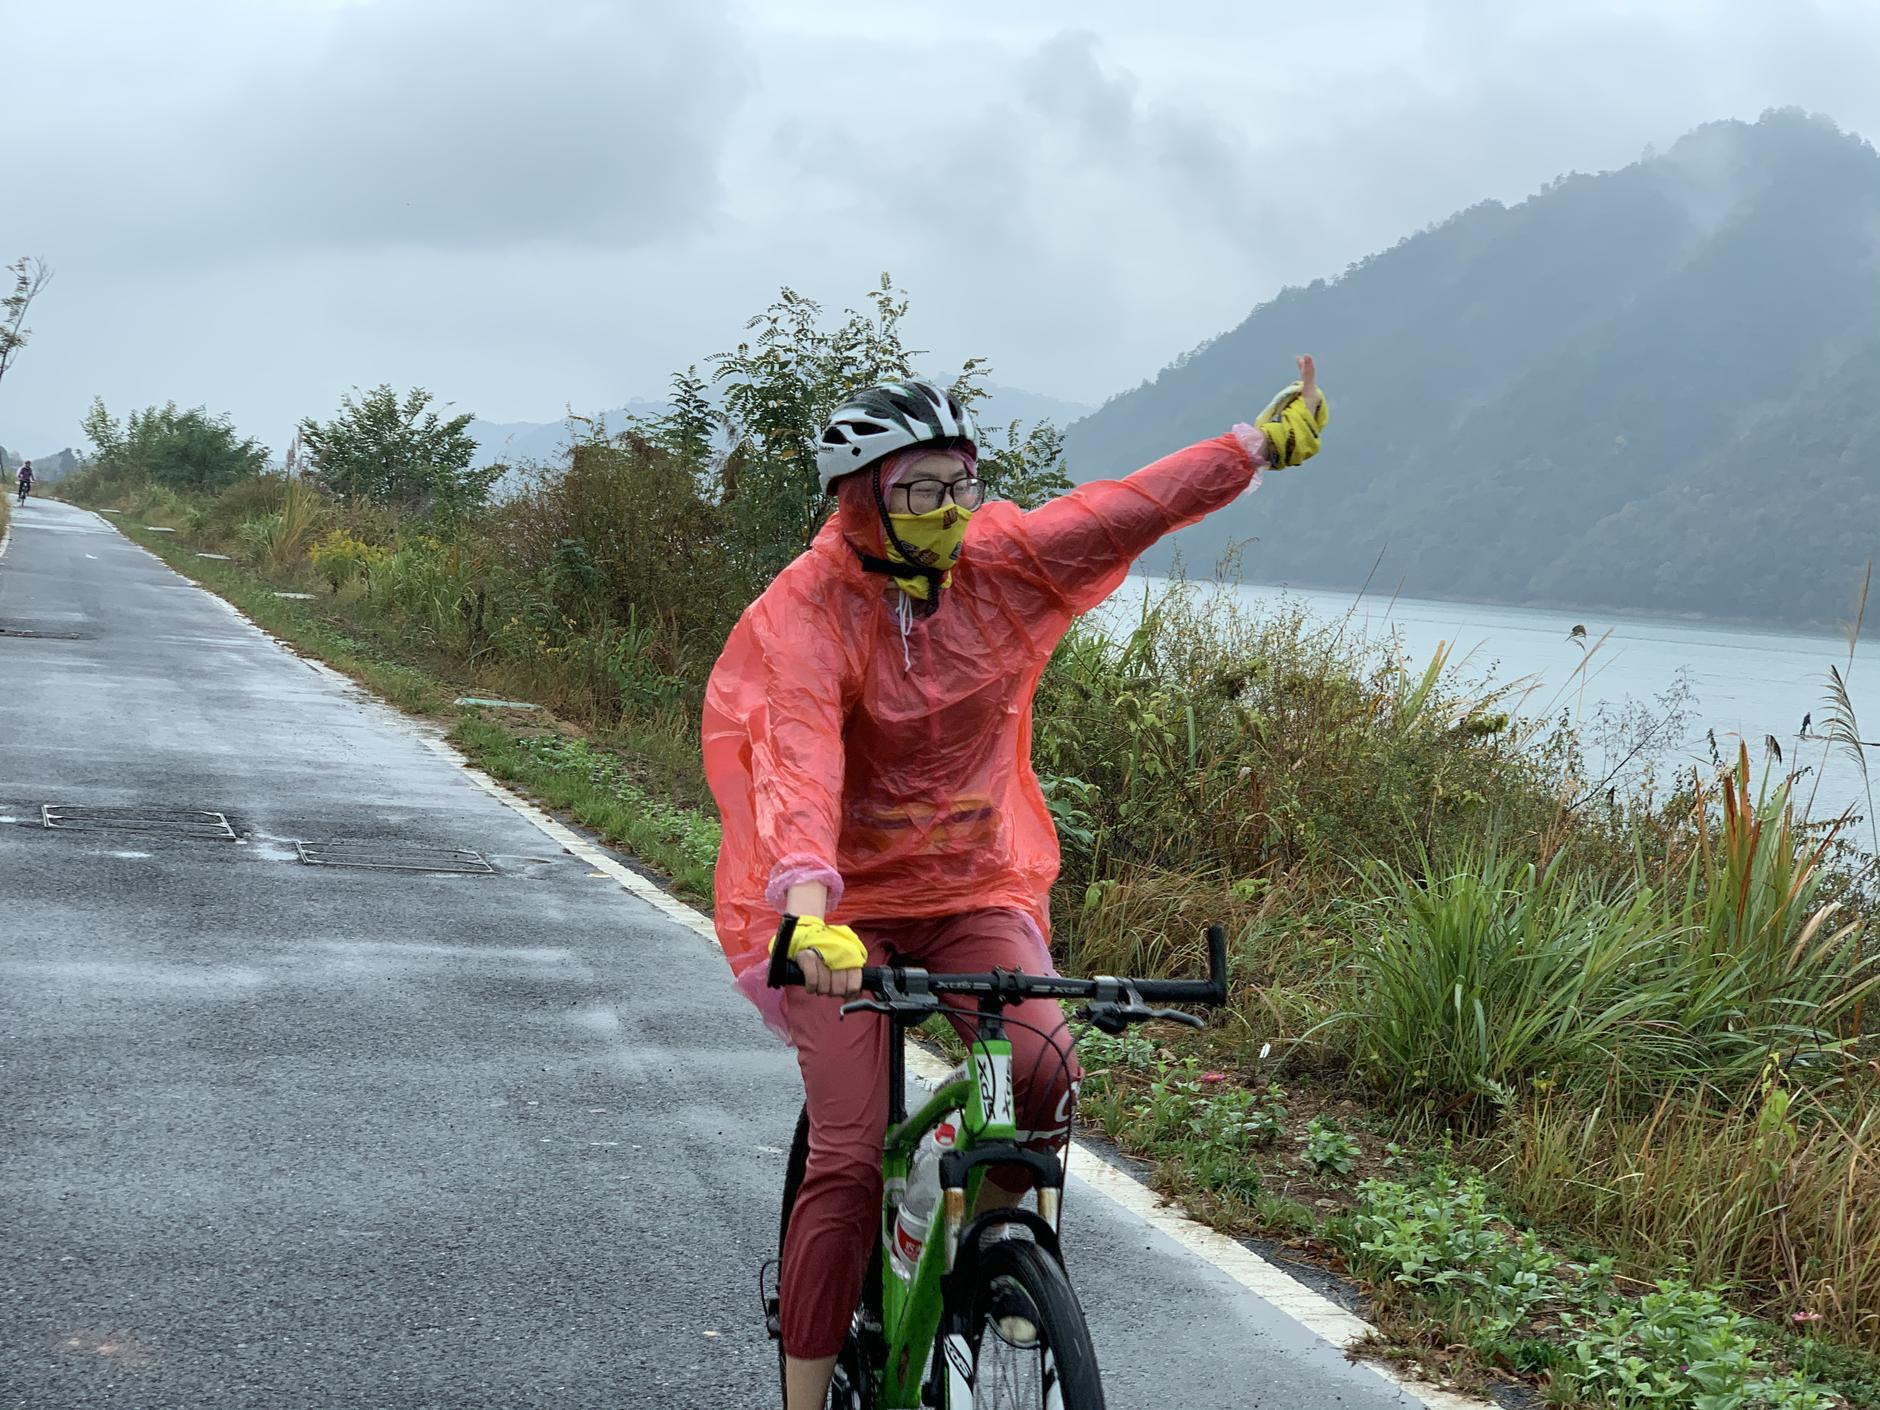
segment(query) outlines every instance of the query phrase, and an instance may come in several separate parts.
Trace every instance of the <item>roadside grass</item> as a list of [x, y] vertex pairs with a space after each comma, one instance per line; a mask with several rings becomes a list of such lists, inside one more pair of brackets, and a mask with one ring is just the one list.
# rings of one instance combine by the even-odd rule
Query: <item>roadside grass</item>
[[[1251, 620], [1195, 594], [1156, 607], [1118, 638], [1075, 631], [1047, 673], [1038, 704], [1037, 763], [1066, 857], [1052, 911], [1066, 971], [1198, 973], [1205, 924], [1226, 921], [1236, 973], [1234, 1001], [1207, 1035], [1087, 1040], [1083, 1115], [1123, 1149], [1152, 1159], [1159, 1186], [1224, 1231], [1275, 1238], [1360, 1282], [1394, 1353], [1459, 1380], [1517, 1379], [1564, 1403], [1812, 1409], [1811, 1376], [1855, 1403], [1877, 1406], [1880, 1279], [1873, 1050], [1860, 1021], [1873, 979], [1862, 941], [1865, 898], [1838, 831], [1797, 821], [1783, 785], [1756, 792], [1746, 750], [1727, 770], [1618, 798], [1572, 728], [1522, 721], [1506, 691], [1451, 683], [1445, 654], [1420, 667], [1286, 610]], [[506, 505], [501, 533], [547, 545], [531, 577], [485, 540], [327, 507], [310, 517], [298, 552], [275, 552], [286, 488], [264, 476], [205, 503], [129, 486], [120, 528], [290, 644], [435, 722], [480, 766], [643, 859], [693, 899], [709, 900], [716, 825], [698, 760], [696, 714], [711, 633], [604, 600], [605, 563]], [[1722, 1368], [1695, 1378], [1665, 1358], [1708, 1347]], [[539, 713], [455, 706], [463, 694], [534, 701]], [[1415, 1277], [1367, 1243], [1418, 1249]]]
[[[1823, 1410], [1838, 1399], [1867, 1410], [1880, 1406], [1880, 1360], [1821, 1338], [1828, 1318], [1810, 1305], [1768, 1320], [1749, 1317], [1729, 1306], [1734, 1282], [1664, 1271], [1673, 1261], [1615, 1259], [1582, 1234], [1571, 1241], [1572, 1256], [1520, 1216], [1487, 1147], [1439, 1139], [1411, 1148], [1387, 1138], [1383, 1122], [1322, 1085], [1269, 1083], [1252, 1091], [1139, 1033], [1115, 1039], [1091, 1031], [1079, 1043], [1087, 1068], [1080, 1114], [1126, 1150], [1153, 1161], [1158, 1183], [1195, 1213], [1230, 1233], [1264, 1235], [1356, 1279], [1369, 1295], [1378, 1335], [1371, 1349], [1475, 1392], [1499, 1383], [1533, 1385], [1553, 1404]], [[1700, 1172], [1681, 1192], [1699, 1206], [1710, 1196]]]

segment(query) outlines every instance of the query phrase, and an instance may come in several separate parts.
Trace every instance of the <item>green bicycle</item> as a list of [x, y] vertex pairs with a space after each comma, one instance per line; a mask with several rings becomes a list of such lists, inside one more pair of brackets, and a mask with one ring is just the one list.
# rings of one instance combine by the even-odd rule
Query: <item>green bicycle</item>
[[[1200, 1017], [1151, 1003], [1223, 1005], [1227, 998], [1225, 932], [1217, 925], [1207, 931], [1209, 978], [1204, 980], [1073, 979], [1000, 970], [979, 974], [944, 974], [903, 966], [864, 967], [861, 998], [842, 1011], [882, 1013], [893, 1026], [888, 1049], [889, 1124], [883, 1142], [884, 1197], [881, 1232], [825, 1404], [834, 1410], [1101, 1410], [1104, 1402], [1098, 1365], [1084, 1316], [1064, 1267], [1057, 1231], [1065, 1173], [1057, 1157], [1019, 1145], [1004, 1008], [1033, 997], [1085, 1001], [1078, 1015], [1102, 1031], [1117, 1035], [1134, 1024], [1163, 1018], [1203, 1028]], [[978, 1013], [964, 1071], [939, 1089], [910, 1117], [905, 1102], [904, 1030], [937, 1013], [948, 1013], [945, 995], [974, 998]], [[882, 1255], [896, 1225], [897, 1203], [923, 1139], [956, 1112], [961, 1114], [954, 1147], [939, 1159], [940, 1206], [910, 1276]], [[988, 1166], [1023, 1166], [1037, 1190], [1037, 1209], [997, 1208], [967, 1219]], [[807, 1109], [799, 1118], [787, 1167], [779, 1234], [781, 1252], [809, 1153]], [[789, 919], [768, 972], [773, 988], [802, 982], [801, 970], [787, 958]], [[781, 1349], [778, 1298], [764, 1297], [767, 1328]]]

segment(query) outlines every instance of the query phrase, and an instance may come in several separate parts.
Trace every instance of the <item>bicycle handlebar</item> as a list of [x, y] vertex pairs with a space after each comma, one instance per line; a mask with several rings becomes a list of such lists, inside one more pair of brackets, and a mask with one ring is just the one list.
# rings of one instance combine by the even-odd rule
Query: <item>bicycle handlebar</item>
[[[912, 965], [863, 966], [861, 990], [890, 1001], [914, 995], [954, 994], [992, 997], [1007, 1005], [1028, 998], [1087, 999], [1097, 1003], [1171, 1003], [1224, 1006], [1228, 999], [1225, 929], [1216, 923], [1207, 928], [1209, 978], [1205, 980], [1129, 979], [1108, 976], [1080, 979], [998, 970], [987, 973], [934, 973]], [[801, 967], [787, 955], [797, 917], [785, 915], [772, 951], [767, 977], [768, 987], [781, 988], [804, 983]]]

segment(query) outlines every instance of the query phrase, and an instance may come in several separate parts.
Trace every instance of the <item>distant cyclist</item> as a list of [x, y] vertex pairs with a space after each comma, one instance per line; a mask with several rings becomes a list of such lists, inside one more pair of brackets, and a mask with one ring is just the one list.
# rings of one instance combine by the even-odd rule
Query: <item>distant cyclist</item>
[[[1159, 538], [1233, 502], [1267, 469], [1298, 465], [1316, 452], [1328, 416], [1309, 357], [1300, 359], [1301, 377], [1250, 424], [1179, 451], [1121, 481], [1089, 483], [1032, 511], [985, 499], [971, 414], [942, 388], [912, 378], [859, 391], [835, 411], [818, 444], [818, 478], [838, 507], [808, 550], [785, 568], [736, 625], [710, 678], [703, 716], [704, 767], [724, 823], [716, 876], [716, 928], [742, 988], [795, 1047], [807, 1094], [810, 1153], [782, 1252], [780, 1310], [789, 1410], [821, 1406], [863, 1281], [879, 1213], [887, 1031], [882, 1023], [840, 1018], [835, 998], [857, 993], [862, 965], [894, 953], [926, 967], [979, 971], [1002, 967], [1049, 973], [1047, 900], [1060, 863], [1056, 834], [1030, 758], [1032, 698], [1047, 659], [1077, 614], [1092, 610], [1121, 585], [1133, 561]], [[1075, 1069], [1058, 1004], [1035, 999], [1008, 1009], [1019, 1128], [1036, 1145], [1055, 1149], [1067, 1138]], [[792, 947], [806, 987], [768, 990], [764, 970], [781, 913], [796, 917]], [[1010, 1204], [1024, 1194], [991, 1174], [980, 1199]]]
[[17, 502], [23, 505], [27, 498], [33, 483], [32, 461], [24, 461], [18, 471], [17, 484]]

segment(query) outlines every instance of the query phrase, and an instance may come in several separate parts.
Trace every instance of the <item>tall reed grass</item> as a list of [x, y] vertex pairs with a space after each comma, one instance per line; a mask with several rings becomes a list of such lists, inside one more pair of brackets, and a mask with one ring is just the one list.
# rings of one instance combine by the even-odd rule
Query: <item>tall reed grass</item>
[[1687, 831], [1659, 863], [1641, 856], [1631, 877], [1594, 883], [1558, 859], [1546, 868], [1512, 858], [1488, 844], [1454, 862], [1375, 868], [1372, 900], [1349, 914], [1351, 953], [1342, 1009], [1326, 1026], [1349, 1046], [1358, 1073], [1390, 1100], [1472, 1117], [1558, 1091], [1606, 1097], [1626, 1111], [1671, 1092], [1714, 1094], [1727, 1105], [1751, 1086], [1771, 1059], [1829, 1076], [1858, 1037], [1856, 1016], [1877, 978], [1838, 902], [1822, 899], [1823, 865], [1832, 833], [1805, 842], [1797, 832], [1786, 783], [1755, 799], [1745, 750], [1735, 771], [1718, 782], [1719, 808], [1702, 787], [1693, 795]]

